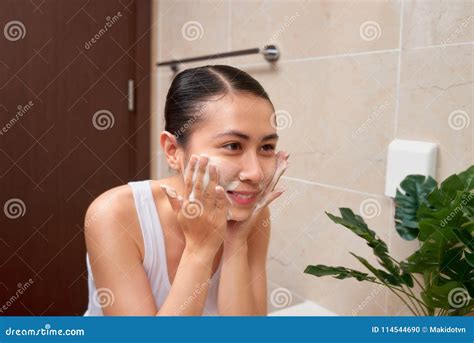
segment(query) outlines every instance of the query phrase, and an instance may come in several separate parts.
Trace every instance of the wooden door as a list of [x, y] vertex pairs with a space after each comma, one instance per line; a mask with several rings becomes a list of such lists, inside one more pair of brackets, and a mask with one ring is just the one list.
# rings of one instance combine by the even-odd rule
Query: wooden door
[[36, 0], [1, 0], [0, 5], [0, 287], [0, 315], [82, 315], [87, 305], [87, 278], [83, 229], [85, 211], [92, 200], [105, 190], [131, 181], [149, 178], [150, 48], [151, 7], [150, 0]]

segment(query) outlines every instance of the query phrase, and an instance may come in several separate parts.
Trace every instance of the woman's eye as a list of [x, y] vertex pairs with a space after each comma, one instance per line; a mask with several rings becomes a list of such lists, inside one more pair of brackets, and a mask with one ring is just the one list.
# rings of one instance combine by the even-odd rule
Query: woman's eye
[[276, 147], [274, 146], [276, 145], [269, 144], [265, 144], [267, 145], [263, 145], [262, 148], [266, 151], [274, 151]]
[[235, 150], [239, 148], [240, 148], [240, 143], [230, 143], [228, 144], [227, 144], [223, 146], [224, 148], [229, 147], [226, 149], [231, 150]]

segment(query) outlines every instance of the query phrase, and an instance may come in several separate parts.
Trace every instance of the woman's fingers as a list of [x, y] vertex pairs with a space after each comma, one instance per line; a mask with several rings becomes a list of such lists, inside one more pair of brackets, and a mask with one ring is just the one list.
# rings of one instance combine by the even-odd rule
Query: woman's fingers
[[213, 169], [215, 170], [215, 174], [213, 174], [211, 179], [212, 185], [210, 183], [208, 189], [212, 189], [211, 186], [214, 187], [214, 197], [215, 201], [214, 203], [217, 209], [216, 214], [219, 216], [224, 214], [227, 220], [232, 220], [232, 214], [231, 210], [232, 206], [232, 201], [229, 195], [225, 189], [219, 185], [219, 171], [215, 165], [212, 165]]
[[215, 202], [217, 210], [221, 210], [227, 207], [231, 204], [229, 200], [226, 195], [226, 192], [222, 186], [218, 185], [215, 187], [216, 197], [216, 202]]
[[215, 188], [218, 184], [218, 171], [216, 166], [210, 163], [207, 166], [209, 170], [209, 182], [207, 186], [204, 190], [203, 193], [204, 203], [205, 201], [206, 206], [213, 206], [215, 203], [216, 192]]
[[276, 165], [275, 172], [272, 179], [268, 185], [268, 188], [266, 189], [266, 193], [269, 193], [273, 191], [280, 178], [284, 172], [285, 172], [288, 167], [288, 162], [289, 154], [283, 151], [279, 151], [277, 154], [277, 160]]
[[188, 199], [191, 194], [193, 190], [193, 178], [195, 166], [197, 162], [197, 157], [194, 155], [192, 155], [189, 160], [185, 170], [184, 181], [185, 185], [184, 190], [184, 199]]
[[[196, 166], [195, 169], [195, 175], [193, 176], [194, 186], [193, 190], [194, 198], [199, 200], [202, 201], [202, 194], [204, 187], [203, 183], [204, 181], [204, 176], [206, 171], [206, 167], [209, 160], [209, 159], [206, 154], [201, 154], [199, 158], [199, 162]], [[193, 201], [193, 198], [192, 200], [190, 196], [190, 200]]]
[[222, 186], [218, 185], [215, 188], [216, 199], [215, 203], [216, 209], [216, 216], [220, 216], [222, 215], [226, 216], [227, 220], [229, 220], [229, 213], [228, 209], [230, 208], [232, 204], [231, 202], [228, 198], [225, 190]]
[[279, 180], [288, 167], [288, 163], [289, 153], [283, 151], [279, 151], [276, 156], [277, 156], [275, 171], [273, 177], [270, 182], [268, 182], [264, 190], [262, 199], [256, 206], [253, 213], [255, 214], [259, 212], [282, 194], [286, 189], [282, 187], [275, 189], [276, 186]]
[[258, 214], [261, 210], [267, 206], [277, 198], [285, 191], [286, 191], [286, 188], [280, 187], [275, 190], [267, 194], [257, 205], [254, 210], [254, 214]]
[[[193, 207], [193, 213], [198, 211], [201, 216], [207, 207], [214, 216], [223, 216], [229, 219], [228, 208], [233, 205], [223, 187], [219, 185], [219, 174], [217, 166], [211, 162], [210, 158], [205, 154], [201, 154], [200, 156], [192, 155], [184, 172], [185, 182], [185, 193], [184, 197], [178, 197], [180, 208], [187, 214], [189, 208]], [[194, 210], [194, 206], [199, 206], [199, 211]]]
[[160, 185], [161, 189], [164, 191], [167, 196], [169, 202], [174, 212], [178, 212], [181, 208], [182, 203], [180, 200], [181, 196], [178, 195], [175, 189], [169, 186], [165, 185]]

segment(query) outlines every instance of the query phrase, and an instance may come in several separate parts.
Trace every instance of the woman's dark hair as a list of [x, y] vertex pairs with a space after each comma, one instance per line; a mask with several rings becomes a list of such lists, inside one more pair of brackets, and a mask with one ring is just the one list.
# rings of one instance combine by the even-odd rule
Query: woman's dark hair
[[165, 116], [165, 130], [173, 134], [177, 139], [178, 144], [186, 149], [193, 128], [201, 118], [201, 114], [205, 111], [205, 102], [218, 95], [225, 95], [231, 92], [241, 92], [253, 95], [268, 100], [273, 105], [268, 95], [260, 83], [247, 73], [237, 68], [226, 65], [208, 65], [184, 70], [177, 74], [173, 80], [167, 94], [164, 112]]

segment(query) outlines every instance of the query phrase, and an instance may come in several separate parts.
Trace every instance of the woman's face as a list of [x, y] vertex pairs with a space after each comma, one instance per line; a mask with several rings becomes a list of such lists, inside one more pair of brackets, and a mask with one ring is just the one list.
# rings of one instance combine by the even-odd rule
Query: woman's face
[[[256, 205], [261, 200], [263, 187], [272, 179], [276, 165], [276, 146], [278, 138], [275, 127], [272, 105], [265, 99], [251, 95], [239, 93], [232, 93], [205, 103], [201, 120], [194, 129], [190, 137], [188, 150], [184, 154], [183, 168], [187, 163], [192, 154], [204, 154], [208, 155], [212, 164], [216, 165], [219, 173], [219, 183], [227, 190], [232, 203], [231, 211], [233, 220], [240, 221], [247, 219]], [[238, 192], [260, 193], [252, 195], [248, 200], [248, 196]]]

